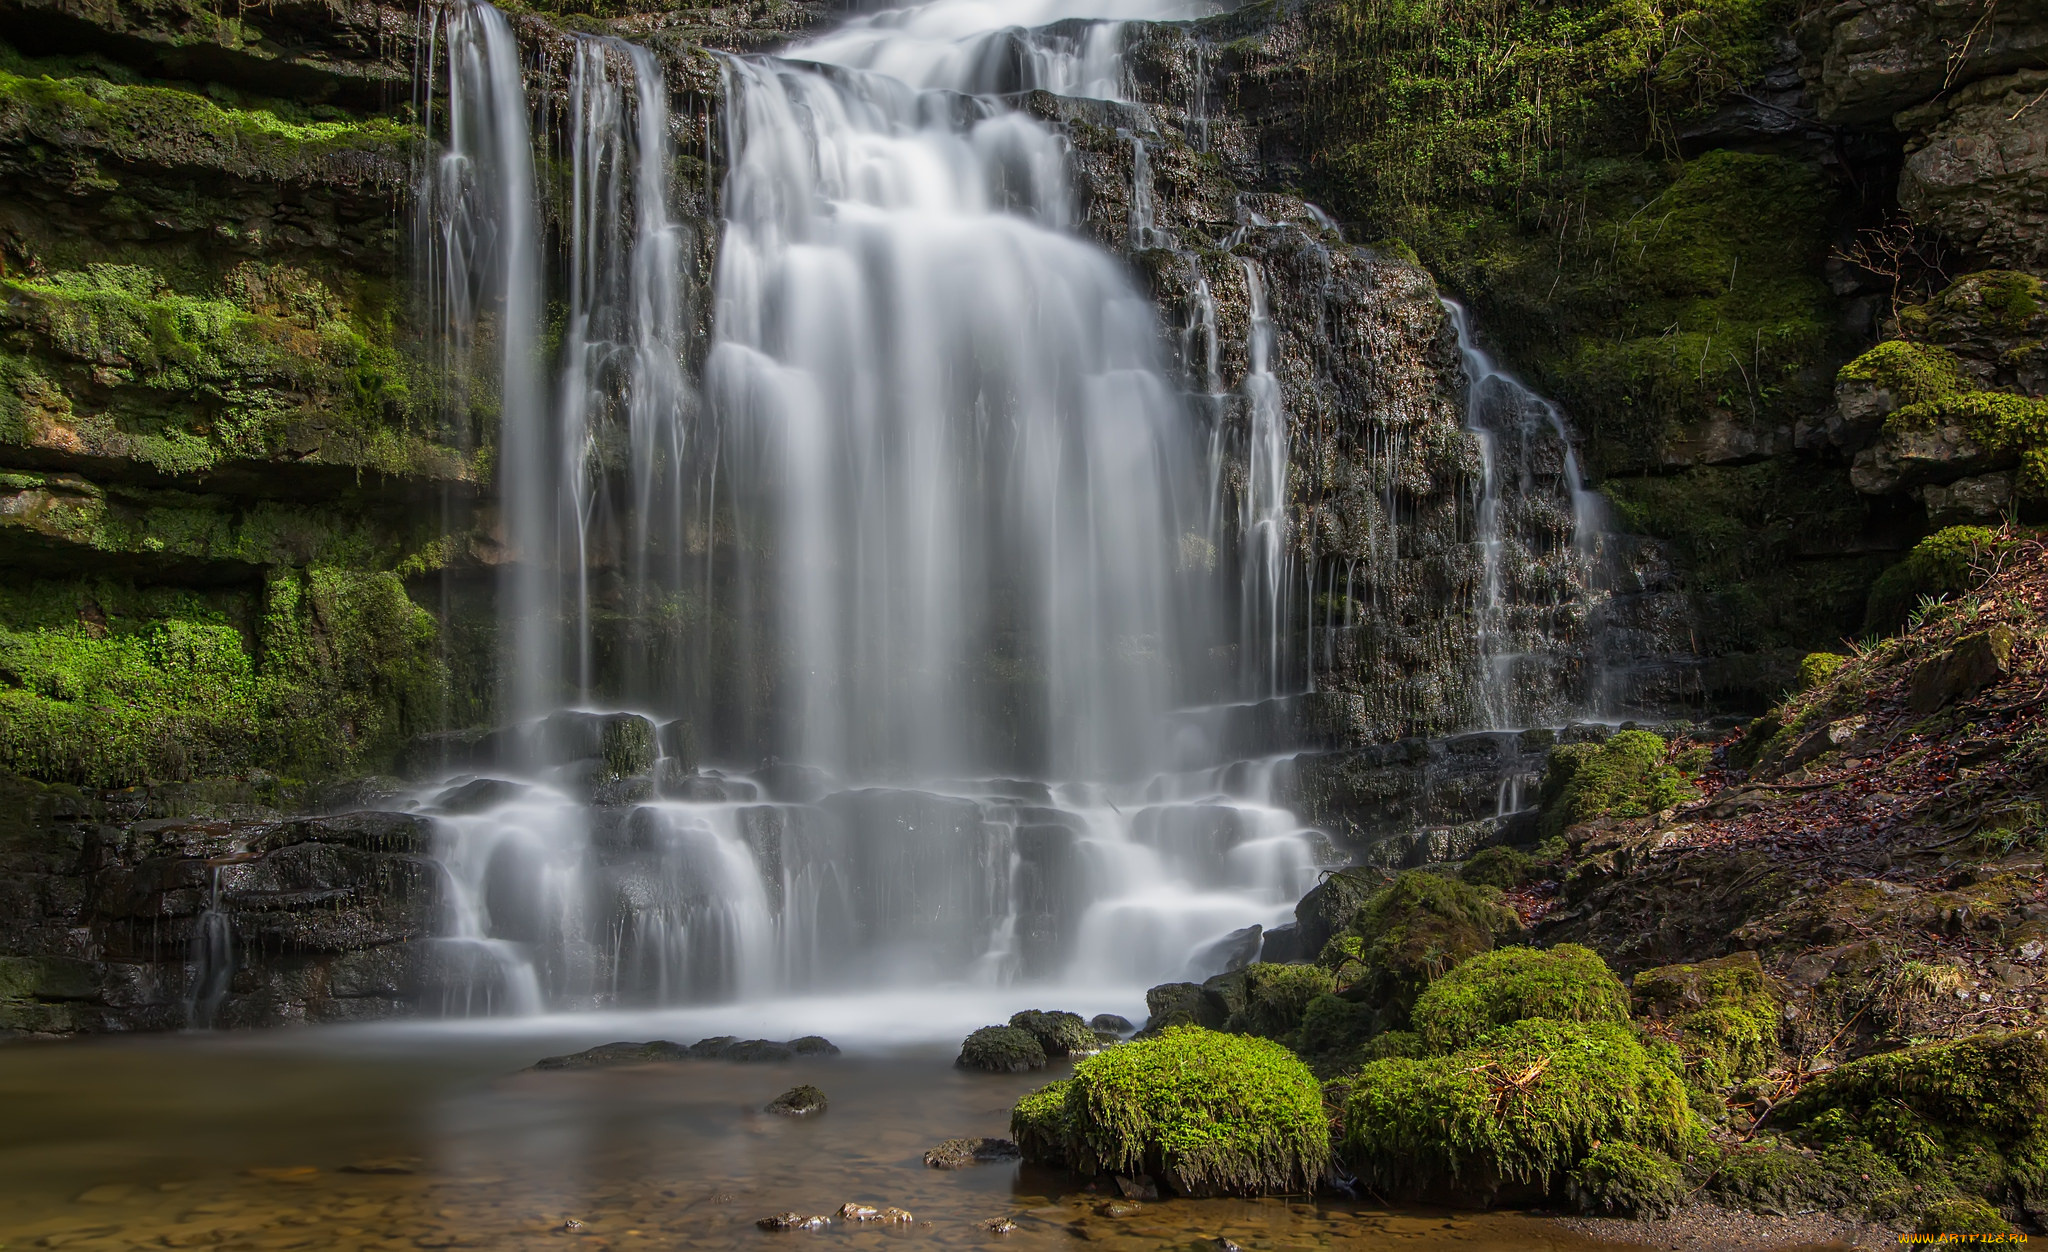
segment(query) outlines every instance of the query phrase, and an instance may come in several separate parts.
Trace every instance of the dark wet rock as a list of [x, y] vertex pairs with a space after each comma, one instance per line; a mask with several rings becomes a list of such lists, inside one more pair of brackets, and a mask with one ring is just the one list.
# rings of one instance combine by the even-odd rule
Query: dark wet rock
[[1048, 1057], [1093, 1053], [1098, 1047], [1094, 1033], [1077, 1014], [1060, 1011], [1026, 1010], [1013, 1015], [1007, 1024], [1032, 1034]]
[[1264, 932], [1257, 960], [1268, 963], [1286, 963], [1311, 960], [1318, 954], [1319, 948], [1309, 949], [1305, 943], [1299, 923], [1292, 923], [1282, 926], [1269, 928]]
[[1390, 876], [1377, 868], [1355, 867], [1332, 872], [1304, 896], [1295, 908], [1297, 944], [1311, 959], [1320, 952], [1329, 939], [1347, 926], [1358, 909], [1371, 894], [1391, 881]]
[[1011, 1026], [988, 1026], [976, 1030], [965, 1039], [956, 1062], [958, 1067], [997, 1072], [1022, 1072], [1043, 1068], [1048, 1061], [1042, 1044], [1030, 1032]]
[[700, 1040], [690, 1045], [686, 1052], [691, 1059], [720, 1059], [725, 1049], [740, 1042], [737, 1036], [717, 1036]]
[[535, 1070], [576, 1070], [679, 1061], [691, 1059], [693, 1051], [670, 1041], [657, 1040], [642, 1043], [616, 1042], [597, 1046], [577, 1053], [543, 1058], [529, 1068]]
[[1018, 1223], [1006, 1215], [986, 1220], [979, 1224], [981, 1228], [994, 1234], [1005, 1234], [1010, 1233], [1018, 1229]]
[[824, 1215], [806, 1215], [791, 1211], [781, 1213], [760, 1219], [756, 1224], [761, 1229], [773, 1231], [806, 1230], [824, 1229], [830, 1225], [831, 1219]]
[[1136, 1176], [1114, 1175], [1114, 1182], [1120, 1194], [1127, 1200], [1155, 1200], [1159, 1198], [1159, 1191], [1156, 1181], [1148, 1175], [1141, 1174]]
[[1009, 1138], [951, 1138], [928, 1150], [922, 1158], [928, 1167], [945, 1170], [955, 1170], [974, 1165], [1018, 1159], [1020, 1154], [1016, 1143]]
[[806, 804], [820, 800], [834, 787], [834, 781], [829, 773], [819, 768], [796, 763], [770, 760], [754, 771], [752, 778], [760, 787], [768, 799], [782, 802]]
[[1255, 924], [1231, 933], [1198, 950], [1190, 960], [1190, 968], [1195, 971], [1216, 971], [1226, 973], [1241, 969], [1258, 959], [1263, 939], [1263, 927]]
[[1146, 1032], [1156, 1032], [1175, 1025], [1197, 1025], [1213, 1029], [1221, 1026], [1227, 1014], [1216, 1010], [1204, 995], [1202, 985], [1188, 982], [1157, 985], [1147, 991], [1146, 998], [1149, 1016], [1145, 1028]]
[[1116, 1014], [1103, 1013], [1097, 1015], [1089, 1020], [1088, 1025], [1099, 1034], [1108, 1034], [1127, 1036], [1135, 1031], [1135, 1027], [1128, 1019]]
[[1143, 1211], [1143, 1204], [1134, 1200], [1110, 1200], [1095, 1206], [1094, 1212], [1101, 1216], [1116, 1218], [1133, 1216]]
[[423, 1158], [408, 1156], [368, 1159], [341, 1166], [341, 1172], [370, 1175], [410, 1175], [418, 1173]]
[[435, 798], [434, 805], [448, 813], [460, 815], [480, 813], [517, 799], [531, 790], [526, 784], [491, 778], [477, 778], [443, 792]]
[[819, 1088], [808, 1084], [795, 1087], [778, 1096], [764, 1107], [764, 1112], [794, 1118], [802, 1118], [824, 1113], [828, 1106], [827, 1096]]
[[629, 778], [648, 774], [656, 758], [656, 729], [650, 720], [638, 714], [565, 711], [549, 715], [540, 723], [537, 746], [542, 758], [551, 762], [597, 761], [608, 775], [615, 778]]
[[816, 1056], [839, 1055], [841, 1050], [824, 1037], [814, 1035], [801, 1037], [789, 1041], [787, 1045], [793, 1053], [799, 1056]]

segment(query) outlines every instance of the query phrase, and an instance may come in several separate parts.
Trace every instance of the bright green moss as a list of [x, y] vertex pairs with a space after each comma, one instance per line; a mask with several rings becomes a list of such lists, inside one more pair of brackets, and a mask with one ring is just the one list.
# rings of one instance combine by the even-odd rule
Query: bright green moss
[[2035, 500], [2048, 498], [2048, 399], [1991, 391], [1975, 390], [1910, 405], [1892, 413], [1886, 429], [1906, 431], [1957, 425], [1989, 453], [2016, 455], [2021, 463], [2015, 490], [2022, 499]]
[[1667, 966], [1637, 974], [1631, 988], [1639, 1014], [1662, 1023], [1673, 1035], [1687, 1074], [1709, 1092], [1764, 1074], [1779, 1056], [1780, 1005], [1770, 993], [1758, 958], [1754, 952], [1744, 952], [1696, 964]]
[[1969, 389], [1969, 381], [1957, 357], [1945, 348], [1903, 340], [1890, 340], [1874, 347], [1839, 370], [1837, 382], [1862, 384], [1889, 392], [1898, 408], [1939, 401]]
[[1802, 658], [1799, 668], [1799, 690], [1806, 691], [1819, 687], [1835, 674], [1848, 659], [1841, 654], [1828, 652], [1813, 652]]
[[1012, 1128], [1027, 1159], [1065, 1163], [1083, 1173], [1152, 1174], [1183, 1195], [1302, 1193], [1312, 1189], [1329, 1159], [1330, 1146], [1318, 1082], [1305, 1065], [1288, 1050], [1267, 1040], [1178, 1026], [1157, 1036], [1120, 1045], [1079, 1063], [1071, 1081], [1036, 1092], [1013, 1111]]
[[1348, 997], [1378, 1004], [1385, 1029], [1405, 1026], [1409, 1008], [1430, 982], [1466, 959], [1492, 948], [1498, 936], [1518, 931], [1521, 925], [1514, 911], [1501, 902], [1499, 891], [1442, 875], [1411, 870], [1371, 896], [1359, 908], [1345, 934], [1333, 938], [1317, 962], [1332, 971], [1337, 985]]
[[1568, 1179], [1568, 1192], [1579, 1211], [1592, 1214], [1636, 1218], [1669, 1218], [1686, 1197], [1687, 1190], [1679, 1165], [1664, 1153], [1623, 1142], [1611, 1142], [1595, 1147], [1573, 1170]]
[[1808, 1085], [1786, 1109], [1787, 1124], [1815, 1123], [1830, 1113], [1839, 1113], [1855, 1131], [1892, 1157], [1910, 1165], [1941, 1149], [1942, 1141], [1960, 1134], [1982, 1134], [2001, 1146], [2015, 1146], [2039, 1130], [2048, 1111], [2048, 1034], [2016, 1030], [1905, 1048], [1852, 1061]]
[[1301, 1055], [1318, 1059], [1319, 1066], [1327, 1058], [1340, 1064], [1350, 1059], [1359, 1048], [1372, 1038], [1377, 1027], [1378, 1009], [1375, 1005], [1353, 1002], [1331, 993], [1313, 997], [1304, 1010], [1300, 1025], [1289, 1045]]
[[1292, 1033], [1300, 1026], [1311, 1002], [1332, 991], [1334, 984], [1331, 972], [1316, 965], [1257, 963], [1240, 970], [1245, 980], [1244, 1006], [1229, 1016], [1223, 1028], [1228, 1031], [1277, 1039]]
[[1366, 1064], [1354, 1079], [1345, 1113], [1345, 1159], [1375, 1191], [1391, 1196], [1441, 1193], [1445, 1188], [1468, 1187], [1483, 1192], [1501, 1183], [1551, 1185], [1586, 1160], [1596, 1142], [1622, 1141], [1678, 1156], [1698, 1134], [1680, 1080], [1651, 1058], [1628, 1029], [1619, 1025], [1530, 1020], [1491, 1032], [1470, 1049], [1420, 1060], [1390, 1059]]
[[1928, 301], [1901, 309], [1899, 316], [1902, 331], [1915, 338], [1937, 343], [1961, 342], [1989, 335], [2018, 336], [2035, 329], [2032, 323], [2041, 315], [2048, 286], [2040, 277], [2022, 272], [1989, 270], [1963, 276]]
[[1676, 766], [1667, 761], [1667, 746], [1662, 738], [1648, 731], [1619, 731], [1600, 745], [1568, 745], [1553, 751], [1542, 786], [1543, 807], [1542, 831], [1553, 836], [1572, 826], [1601, 817], [1642, 817], [1694, 798], [1697, 792]]
[[27, 77], [0, 71], [0, 136], [32, 139], [59, 149], [95, 151], [131, 164], [159, 168], [191, 168], [265, 182], [403, 183], [415, 134], [408, 126], [386, 117], [354, 121], [292, 122], [269, 110], [223, 108], [202, 95], [165, 87], [120, 85], [102, 79]]
[[297, 269], [250, 262], [227, 273], [219, 296], [174, 291], [157, 272], [137, 266], [98, 264], [41, 278], [0, 280], [1, 320], [22, 330], [35, 356], [0, 356], [0, 440], [44, 448], [137, 460], [174, 475], [195, 472], [227, 460], [279, 457], [449, 478], [468, 476], [460, 454], [414, 430], [410, 374], [389, 340], [389, 326], [366, 326], [319, 280]]
[[1067, 1164], [1067, 1146], [1073, 1137], [1073, 1126], [1068, 1111], [1068, 1092], [1073, 1080], [1062, 1080], [1040, 1088], [1021, 1099], [1013, 1108], [1010, 1121], [1011, 1135], [1025, 1159], [1048, 1164]]
[[1974, 587], [1979, 580], [1976, 570], [1979, 563], [1998, 549], [2003, 541], [1996, 530], [1980, 526], [1949, 527], [1921, 539], [1904, 559], [1886, 570], [1871, 587], [1865, 625], [1871, 630], [1888, 631], [1899, 629], [1922, 598], [1961, 595]]
[[405, 738], [434, 724], [445, 681], [433, 619], [411, 602], [395, 576], [317, 568], [280, 573], [265, 589], [262, 612], [251, 622], [201, 598], [143, 597], [131, 619], [118, 599], [106, 612], [107, 589], [45, 588], [5, 604], [7, 625], [0, 627], [0, 767], [39, 779], [105, 786], [230, 774], [261, 767], [301, 777], [383, 767]]
[[1031, 1032], [1014, 1026], [989, 1026], [975, 1030], [964, 1040], [956, 1062], [957, 1067], [997, 1072], [1021, 1072], [1044, 1068], [1048, 1061], [1044, 1048]]
[[1417, 1001], [1411, 1014], [1414, 1030], [1432, 1052], [1451, 1052], [1469, 1046], [1489, 1031], [1527, 1019], [1620, 1024], [1629, 1021], [1628, 994], [1598, 954], [1578, 945], [1562, 944], [1550, 949], [1502, 948], [1470, 958], [1433, 982]]

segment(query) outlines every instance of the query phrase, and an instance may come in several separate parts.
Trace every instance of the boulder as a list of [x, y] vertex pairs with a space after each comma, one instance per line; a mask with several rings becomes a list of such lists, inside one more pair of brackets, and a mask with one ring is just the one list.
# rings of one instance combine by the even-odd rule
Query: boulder
[[462, 815], [481, 813], [519, 798], [531, 790], [526, 784], [491, 778], [478, 778], [442, 792], [434, 798], [434, 806], [449, 814]]
[[1214, 1028], [1221, 1026], [1227, 1014], [1212, 1007], [1201, 984], [1182, 982], [1159, 985], [1149, 989], [1146, 994], [1148, 1013], [1146, 1032], [1153, 1033], [1177, 1025], [1200, 1025]]
[[1915, 669], [1909, 681], [1908, 709], [1915, 714], [1926, 715], [1961, 697], [1973, 694], [2007, 672], [2014, 640], [2012, 629], [2002, 624], [1958, 640], [1946, 653], [1923, 662]]
[[1037, 1039], [1028, 1031], [1012, 1026], [988, 1026], [976, 1030], [964, 1040], [956, 1063], [957, 1067], [995, 1072], [1022, 1072], [1043, 1068], [1047, 1062], [1045, 1051]]
[[808, 1084], [795, 1087], [781, 1094], [764, 1106], [764, 1111], [771, 1114], [794, 1118], [802, 1118], [824, 1113], [828, 1106], [827, 1096], [818, 1088]]
[[1202, 972], [1213, 970], [1227, 972], [1241, 969], [1257, 959], [1262, 945], [1263, 927], [1255, 924], [1231, 933], [1198, 949], [1189, 962], [1191, 971]]
[[1077, 1014], [1059, 1011], [1026, 1010], [1013, 1015], [1008, 1026], [1026, 1031], [1036, 1039], [1048, 1057], [1091, 1053], [1100, 1049], [1094, 1033]]
[[542, 1058], [531, 1066], [531, 1070], [579, 1070], [687, 1060], [693, 1056], [693, 1050], [669, 1041], [657, 1040], [643, 1043], [616, 1042], [595, 1047], [576, 1053]]
[[945, 1170], [956, 1170], [973, 1165], [1018, 1159], [1020, 1152], [1015, 1142], [1006, 1138], [956, 1138], [944, 1141], [926, 1152], [923, 1158], [928, 1167]]

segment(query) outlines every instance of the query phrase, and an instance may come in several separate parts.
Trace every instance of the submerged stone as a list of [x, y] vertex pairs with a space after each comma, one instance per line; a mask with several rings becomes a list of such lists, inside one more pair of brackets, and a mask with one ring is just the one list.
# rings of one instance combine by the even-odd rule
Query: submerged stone
[[764, 1106], [764, 1111], [781, 1116], [800, 1118], [821, 1114], [827, 1110], [828, 1102], [825, 1093], [817, 1087], [807, 1084], [795, 1087], [781, 1094]]
[[690, 1059], [694, 1052], [670, 1041], [657, 1040], [643, 1043], [617, 1042], [601, 1045], [576, 1053], [542, 1058], [529, 1068], [535, 1070], [573, 1070], [680, 1061]]
[[945, 1170], [956, 1170], [974, 1165], [1017, 1159], [1020, 1154], [1017, 1144], [1010, 1139], [986, 1137], [949, 1139], [928, 1150], [922, 1159], [928, 1167]]

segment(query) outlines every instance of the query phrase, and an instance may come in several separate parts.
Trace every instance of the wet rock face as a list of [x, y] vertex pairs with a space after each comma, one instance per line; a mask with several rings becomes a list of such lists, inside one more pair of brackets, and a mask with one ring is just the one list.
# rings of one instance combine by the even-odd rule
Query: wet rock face
[[[7, 803], [18, 813], [0, 841], [0, 875], [9, 884], [0, 900], [0, 948], [17, 955], [0, 962], [0, 1031], [51, 1032], [180, 1028], [196, 1021], [225, 1026], [361, 1020], [417, 1014], [459, 955], [431, 942], [440, 901], [441, 873], [429, 856], [430, 824], [410, 815], [367, 811], [288, 819], [254, 804], [195, 803], [169, 789], [94, 796], [6, 779]], [[148, 817], [151, 808], [183, 808], [197, 816]], [[209, 941], [213, 935], [229, 936], [226, 948]]]

